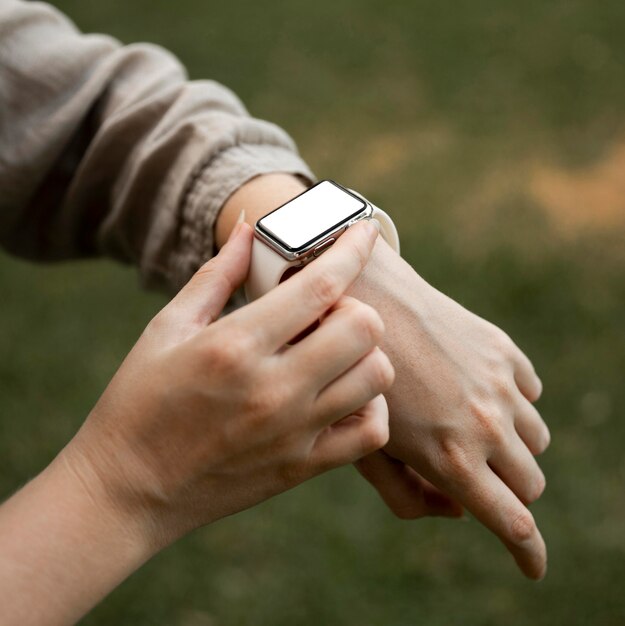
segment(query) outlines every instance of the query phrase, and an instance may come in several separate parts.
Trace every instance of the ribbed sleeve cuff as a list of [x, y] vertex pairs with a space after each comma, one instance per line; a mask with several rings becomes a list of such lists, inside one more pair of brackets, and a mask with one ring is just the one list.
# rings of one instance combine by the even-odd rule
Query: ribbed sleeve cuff
[[190, 184], [183, 204], [181, 225], [175, 252], [170, 259], [169, 278], [170, 287], [176, 292], [185, 284], [196, 270], [215, 253], [214, 228], [217, 217], [226, 200], [240, 187], [255, 176], [271, 173], [286, 173], [297, 175], [309, 182], [315, 181], [314, 174], [296, 152], [284, 147], [267, 144], [239, 144], [221, 152], [199, 167]]

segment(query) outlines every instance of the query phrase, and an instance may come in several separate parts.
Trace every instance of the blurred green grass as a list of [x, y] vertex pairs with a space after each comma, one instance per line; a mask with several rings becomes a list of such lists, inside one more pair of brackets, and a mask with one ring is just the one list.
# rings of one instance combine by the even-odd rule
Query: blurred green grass
[[[286, 126], [317, 173], [361, 189], [397, 216], [406, 258], [435, 286], [507, 330], [534, 360], [546, 388], [540, 407], [552, 430], [553, 444], [543, 461], [549, 488], [533, 509], [550, 549], [550, 572], [540, 585], [524, 581], [499, 543], [477, 524], [435, 520], [408, 522], [394, 520], [350, 467], [334, 472], [247, 512], [195, 533], [150, 562], [85, 619], [85, 624], [212, 626], [247, 624], [430, 625], [614, 625], [625, 623], [625, 523], [623, 425], [625, 358], [625, 197], [606, 214], [601, 204], [614, 182], [600, 164], [625, 167], [614, 150], [625, 141], [625, 3], [580, 1], [393, 2], [342, 0], [205, 3], [197, 0], [109, 2], [64, 0], [55, 3], [87, 31], [108, 32], [128, 42], [145, 40], [160, 43], [178, 54], [194, 78], [211, 77], [232, 87], [254, 114]], [[40, 267], [1, 256], [0, 355], [0, 494], [7, 495], [38, 472], [74, 433], [143, 327], [164, 301], [161, 296], [139, 291], [134, 271], [103, 261]]]

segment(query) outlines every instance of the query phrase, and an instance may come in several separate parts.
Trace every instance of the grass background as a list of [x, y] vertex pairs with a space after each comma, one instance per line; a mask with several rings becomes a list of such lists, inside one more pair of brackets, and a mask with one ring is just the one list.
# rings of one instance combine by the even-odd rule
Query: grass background
[[[196, 532], [149, 563], [86, 618], [84, 624], [212, 626], [259, 625], [572, 625], [625, 623], [625, 470], [623, 418], [625, 357], [625, 3], [618, 0], [436, 2], [424, 1], [341, 0], [244, 2], [59, 0], [55, 3], [87, 31], [109, 32], [127, 42], [146, 40], [162, 44], [180, 56], [194, 78], [211, 77], [233, 87], [254, 114], [286, 126], [319, 176], [335, 178], [366, 193], [396, 216], [406, 258], [434, 285], [508, 331], [533, 359], [546, 387], [539, 407], [552, 429], [553, 443], [543, 461], [549, 488], [533, 509], [551, 551], [549, 576], [539, 585], [524, 581], [499, 543], [476, 523], [438, 520], [395, 521], [351, 467], [334, 472], [249, 511]], [[74, 433], [139, 333], [164, 300], [139, 290], [134, 272], [105, 261], [38, 267], [2, 255], [0, 259], [0, 494], [7, 495], [39, 471]]]

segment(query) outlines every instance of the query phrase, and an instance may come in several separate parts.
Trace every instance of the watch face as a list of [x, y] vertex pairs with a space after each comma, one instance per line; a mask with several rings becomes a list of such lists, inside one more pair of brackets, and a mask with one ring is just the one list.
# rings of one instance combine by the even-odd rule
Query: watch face
[[278, 241], [282, 246], [295, 253], [306, 249], [311, 243], [336, 230], [342, 225], [365, 210], [368, 204], [332, 181], [322, 181], [305, 192], [262, 218], [258, 221], [257, 226], [264, 234]]

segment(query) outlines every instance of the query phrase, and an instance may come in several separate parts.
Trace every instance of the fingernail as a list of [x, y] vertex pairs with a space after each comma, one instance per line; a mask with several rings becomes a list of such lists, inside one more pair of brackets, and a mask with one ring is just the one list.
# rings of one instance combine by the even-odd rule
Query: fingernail
[[244, 221], [245, 219], [245, 209], [243, 209], [240, 213], [237, 220], [236, 224], [238, 225]]
[[227, 242], [231, 241], [232, 240], [237, 236], [241, 229], [244, 222], [243, 220], [244, 216], [244, 211], [242, 211], [238, 219], [227, 240]]

